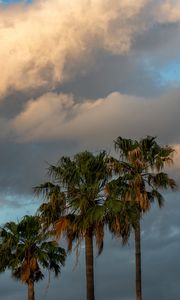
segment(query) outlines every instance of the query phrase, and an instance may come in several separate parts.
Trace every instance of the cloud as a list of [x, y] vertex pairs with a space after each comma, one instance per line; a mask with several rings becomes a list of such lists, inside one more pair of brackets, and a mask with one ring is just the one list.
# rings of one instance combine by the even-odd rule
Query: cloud
[[168, 22], [179, 22], [180, 18], [180, 4], [179, 0], [172, 1], [170, 0], [165, 0], [160, 7], [158, 14], [160, 11], [159, 18], [159, 22], [163, 22], [161, 23]]
[[[180, 18], [179, 14], [175, 12], [179, 5], [173, 1], [158, 1], [157, 5], [155, 1], [140, 0], [136, 1], [132, 0], [115, 1], [109, 0], [73, 0], [68, 6], [66, 0], [56, 0], [52, 1], [42, 0], [37, 1], [28, 6], [22, 4], [6, 8], [0, 7], [0, 34], [1, 38], [0, 59], [0, 67], [3, 71], [3, 75], [0, 82], [0, 96], [2, 97], [14, 90], [21, 90], [36, 89], [40, 87], [45, 87], [54, 88], [58, 82], [63, 82], [67, 80], [72, 76], [71, 69], [67, 70], [67, 65], [81, 65], [92, 59], [99, 48], [114, 54], [122, 54], [127, 53], [132, 46], [134, 40], [138, 34], [147, 30], [155, 24], [159, 22], [179, 22]], [[146, 8], [151, 4], [149, 9]]]
[[137, 137], [141, 137], [148, 134], [158, 136], [164, 142], [180, 144], [178, 128], [180, 127], [179, 114], [180, 114], [179, 99], [179, 89], [172, 89], [169, 93], [157, 98], [148, 99], [139, 97], [124, 95], [117, 92], [111, 93], [106, 97], [93, 100], [86, 100], [78, 103], [71, 94], [64, 94], [48, 93], [34, 100], [28, 101], [23, 111], [14, 118], [7, 122], [10, 129], [10, 133], [14, 135], [14, 139], [20, 142], [49, 141], [64, 139], [70, 140], [77, 139], [80, 144], [85, 144], [86, 146], [107, 145], [118, 135]]
[[9, 88], [21, 89], [34, 88], [48, 84], [52, 87], [55, 82], [65, 80], [67, 75], [63, 73], [66, 62], [70, 59], [75, 62], [89, 55], [95, 48], [101, 47], [122, 53], [128, 50], [133, 29], [119, 27], [119, 29], [111, 23], [118, 21], [120, 10], [126, 11], [130, 19], [137, 14], [141, 6], [141, 1], [131, 5], [129, 10], [125, 0], [122, 4], [110, 5], [109, 1], [90, 1], [77, 0], [71, 1], [71, 6], [62, 0], [54, 0], [53, 3], [48, 1], [36, 1], [30, 9], [22, 6], [4, 11], [0, 11], [1, 18], [0, 25], [1, 45], [0, 56], [2, 58], [0, 67], [4, 69], [4, 75], [0, 84], [1, 95]]
[[[174, 165], [166, 171], [175, 179], [179, 185], [180, 151], [180, 145], [179, 132], [180, 122], [178, 117], [180, 113], [179, 100], [179, 89], [172, 89], [169, 93], [157, 98], [144, 98], [126, 95], [123, 95], [117, 92], [111, 93], [107, 97], [94, 100], [85, 100], [78, 103], [72, 94], [62, 94], [48, 93], [36, 99], [28, 101], [23, 111], [14, 118], [8, 121], [5, 127], [9, 129], [9, 134], [14, 142], [20, 145], [24, 145], [25, 149], [29, 146], [33, 151], [33, 144], [38, 143], [42, 144], [38, 151], [43, 151], [44, 155], [43, 144], [48, 143], [59, 143], [58, 150], [54, 154], [54, 159], [58, 158], [61, 153], [64, 155], [62, 145], [73, 144], [73, 149], [66, 148], [65, 152], [71, 154], [84, 149], [91, 149], [96, 150], [104, 148], [108, 150], [113, 149], [113, 140], [119, 135], [132, 138], [140, 138], [150, 134], [158, 137], [158, 141], [163, 144], [170, 144], [175, 148]], [[34, 161], [38, 160], [36, 164], [37, 168], [36, 178], [41, 175], [43, 165], [38, 159], [39, 156], [37, 147], [36, 152], [37, 157], [34, 156]], [[29, 167], [30, 176], [34, 171]], [[35, 184], [33, 180], [29, 178], [29, 182], [33, 182], [32, 185]], [[51, 160], [51, 156], [49, 152], [48, 156]], [[25, 186], [27, 189], [27, 182]]]
[[178, 145], [175, 145], [176, 157], [175, 164], [178, 166], [176, 167], [180, 167], [180, 144], [176, 144]]
[[174, 167], [167, 170], [176, 179], [179, 184], [180, 152], [179, 128], [180, 126], [179, 116], [180, 112], [179, 101], [179, 88], [170, 91], [160, 97], [147, 98], [124, 95], [118, 92], [112, 93], [103, 98], [91, 99], [85, 99], [80, 102], [72, 94], [52, 93], [47, 93], [35, 99], [29, 100], [20, 112], [8, 119], [0, 119], [1, 128], [0, 139], [1, 156], [0, 159], [1, 170], [0, 175], [0, 182], [2, 193], [8, 189], [9, 193], [24, 194], [32, 194], [32, 187], [44, 181], [44, 177], [48, 166], [46, 162], [52, 163], [56, 163], [61, 156], [66, 155], [72, 155], [80, 151], [87, 149], [91, 151], [96, 151], [100, 149], [113, 150], [113, 140], [119, 135], [132, 138], [141, 138], [148, 134], [157, 136], [159, 142], [163, 144], [170, 144], [174, 146], [176, 151], [174, 158]]

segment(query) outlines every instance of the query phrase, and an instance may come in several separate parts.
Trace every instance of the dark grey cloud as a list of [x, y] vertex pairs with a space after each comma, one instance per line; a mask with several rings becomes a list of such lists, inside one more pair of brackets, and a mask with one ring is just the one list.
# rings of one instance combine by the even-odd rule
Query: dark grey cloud
[[160, 78], [159, 73], [148, 69], [146, 65], [142, 59], [142, 54], [135, 55], [132, 53], [128, 55], [111, 55], [102, 51], [96, 55], [95, 61], [89, 71], [82, 75], [81, 72], [77, 72], [77, 75], [67, 82], [59, 86], [55, 91], [58, 92], [68, 93], [72, 93], [80, 100], [85, 98], [89, 98], [93, 99], [95, 98], [104, 97], [111, 92], [118, 91], [123, 94], [150, 97], [161, 94], [163, 89], [160, 83]]
[[70, 155], [72, 151], [76, 151], [77, 143], [76, 141], [60, 140], [62, 141], [58, 141], [39, 143], [18, 143], [10, 141], [4, 141], [0, 143], [0, 163], [1, 167], [0, 176], [0, 187], [1, 191], [6, 191], [10, 193], [21, 194], [32, 194], [32, 187], [44, 181], [47, 171], [48, 163], [52, 164], [57, 162], [58, 159], [63, 155]]
[[10, 119], [14, 117], [23, 110], [26, 103], [28, 101], [31, 99], [35, 101], [36, 98], [51, 90], [51, 88], [49, 87], [45, 87], [41, 88], [34, 88], [28, 89], [25, 91], [17, 91], [14, 89], [9, 89], [8, 94], [1, 99], [0, 104], [0, 117], [7, 118], [5, 119]]
[[154, 24], [148, 31], [137, 34], [136, 38], [133, 43], [132, 51], [136, 51], [137, 54], [140, 54], [146, 57], [147, 56], [151, 57], [156, 60], [157, 63], [167, 63], [167, 61], [177, 57], [178, 55], [179, 57], [179, 52], [178, 50], [180, 41], [177, 37], [179, 36], [180, 28], [180, 24], [178, 23], [170, 23], [166, 22], [168, 23], [162, 23], [164, 24], [158, 23]]

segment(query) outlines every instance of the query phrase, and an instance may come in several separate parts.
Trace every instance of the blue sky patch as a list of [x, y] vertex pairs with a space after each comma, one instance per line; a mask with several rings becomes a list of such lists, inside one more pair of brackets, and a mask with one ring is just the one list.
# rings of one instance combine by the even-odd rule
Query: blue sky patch
[[30, 3], [33, 1], [31, 0], [0, 0], [0, 4], [3, 3], [1, 4], [6, 4], [21, 3]]
[[172, 62], [164, 66], [160, 71], [160, 75], [162, 83], [162, 84], [167, 85], [165, 84], [170, 83], [179, 84], [180, 82], [180, 60], [178, 61]]
[[158, 80], [158, 85], [165, 86], [170, 84], [171, 85], [180, 85], [180, 59], [174, 60], [163, 65], [159, 64], [156, 65], [153, 59], [145, 58], [143, 61], [145, 69], [147, 72], [151, 73], [151, 76], [155, 76]]

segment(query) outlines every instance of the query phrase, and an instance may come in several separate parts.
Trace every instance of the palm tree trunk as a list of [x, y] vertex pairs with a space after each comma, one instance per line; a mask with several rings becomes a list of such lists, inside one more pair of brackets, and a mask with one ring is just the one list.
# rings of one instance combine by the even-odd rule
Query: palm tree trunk
[[34, 289], [34, 282], [31, 280], [29, 280], [28, 283], [28, 300], [35, 300]]
[[85, 249], [86, 267], [86, 288], [87, 300], [94, 300], [94, 274], [93, 249], [93, 235], [92, 228], [90, 228], [86, 231], [85, 242]]
[[140, 225], [140, 221], [139, 219], [138, 223], [135, 228], [135, 247], [136, 265], [136, 300], [142, 300], [142, 295], [141, 278], [141, 232]]

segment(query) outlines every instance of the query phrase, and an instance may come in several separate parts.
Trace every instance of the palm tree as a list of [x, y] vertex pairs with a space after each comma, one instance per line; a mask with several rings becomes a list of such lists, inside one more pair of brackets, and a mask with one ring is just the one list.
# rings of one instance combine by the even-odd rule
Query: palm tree
[[39, 220], [39, 216], [24, 216], [22, 220], [18, 223], [12, 222], [6, 223], [0, 230], [0, 272], [2, 272], [9, 268], [12, 272], [12, 276], [24, 283], [28, 285], [28, 300], [35, 300], [34, 283], [44, 278], [43, 274], [42, 269], [47, 269], [54, 272], [56, 277], [60, 272], [60, 267], [64, 264], [66, 255], [64, 249], [58, 246], [57, 242], [49, 240], [49, 234], [43, 232]]
[[[72, 247], [72, 241], [76, 240], [78, 244], [83, 238], [85, 242], [86, 280], [87, 290], [87, 300], [94, 300], [94, 278], [93, 255], [93, 236], [95, 235], [98, 248], [100, 253], [102, 249], [103, 245], [104, 227], [105, 213], [103, 205], [105, 201], [105, 187], [109, 177], [109, 173], [106, 162], [106, 154], [104, 151], [99, 153], [97, 156], [87, 151], [74, 155], [74, 158], [66, 157], [62, 157], [56, 166], [53, 165], [49, 167], [49, 174], [53, 182], [54, 183], [46, 183], [35, 188], [35, 190], [38, 194], [42, 192], [48, 199], [48, 203], [43, 204], [40, 208], [40, 216], [47, 221], [47, 215], [49, 221], [46, 225], [54, 224], [55, 234], [60, 237], [63, 232], [68, 240], [69, 248], [70, 250]], [[59, 202], [59, 216], [54, 217], [50, 216], [55, 198], [61, 199], [63, 193], [66, 205]], [[59, 188], [59, 195], [53, 193], [53, 190], [57, 189], [57, 185]], [[56, 205], [58, 202], [56, 199]]]
[[165, 166], [173, 162], [172, 156], [175, 150], [168, 146], [160, 146], [156, 141], [155, 137], [148, 136], [139, 140], [140, 141], [119, 137], [114, 141], [115, 149], [120, 153], [120, 160], [112, 159], [111, 162], [111, 166], [118, 175], [118, 179], [116, 179], [116, 185], [119, 185], [119, 193], [121, 200], [123, 199], [136, 205], [139, 211], [139, 220], [134, 227], [135, 227], [135, 242], [136, 264], [136, 300], [142, 300], [141, 275], [141, 252], [140, 219], [141, 215], [149, 210], [152, 203], [155, 199], [158, 203], [159, 207], [162, 207], [164, 199], [159, 190], [168, 189], [168, 188], [172, 189], [176, 188], [176, 184], [174, 180], [170, 178], [167, 174], [162, 171]]
[[[124, 201], [124, 198], [122, 197], [124, 188], [127, 184], [124, 180], [122, 183], [121, 178], [115, 178], [109, 182], [106, 187], [107, 197], [105, 203], [105, 207], [107, 207], [107, 212], [105, 221], [107, 225], [112, 236], [120, 238], [123, 245], [127, 244], [132, 229], [136, 226], [138, 222], [140, 217], [140, 213], [138, 208], [136, 204], [132, 201]], [[111, 161], [112, 163], [112, 159], [110, 157]], [[114, 162], [114, 157], [113, 160]]]

